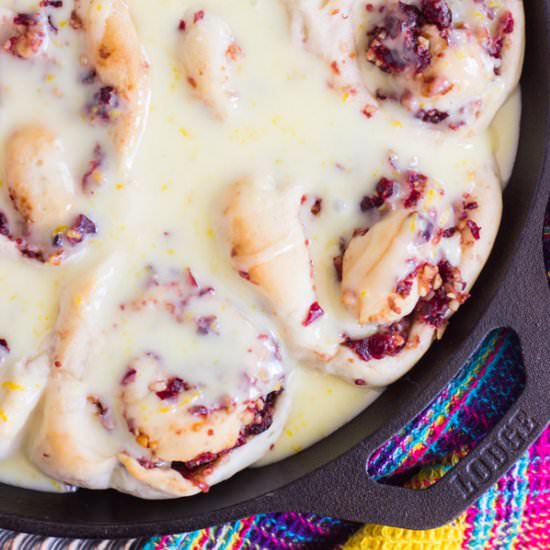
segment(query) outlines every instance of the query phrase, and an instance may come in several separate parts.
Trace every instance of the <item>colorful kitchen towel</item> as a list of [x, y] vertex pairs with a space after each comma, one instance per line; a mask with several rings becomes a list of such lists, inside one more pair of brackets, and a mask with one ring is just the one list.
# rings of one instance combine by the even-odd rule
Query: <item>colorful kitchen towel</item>
[[[437, 530], [413, 531], [377, 525], [364, 526], [331, 518], [292, 513], [260, 515], [221, 526], [188, 533], [125, 541], [74, 541], [33, 536], [0, 531], [0, 550], [66, 549], [98, 548], [105, 549], [185, 550], [304, 550], [308, 549], [387, 550], [550, 550], [550, 428], [547, 428], [520, 460], [483, 496], [454, 522]], [[517, 336], [509, 329], [499, 329], [490, 334], [465, 367], [440, 395], [404, 429], [392, 438], [374, 454], [369, 463], [369, 474], [383, 483], [398, 483], [419, 489], [431, 485], [478, 444], [512, 404], [522, 390], [525, 378], [521, 357], [521, 348]], [[550, 209], [544, 231], [544, 249], [550, 276]]]

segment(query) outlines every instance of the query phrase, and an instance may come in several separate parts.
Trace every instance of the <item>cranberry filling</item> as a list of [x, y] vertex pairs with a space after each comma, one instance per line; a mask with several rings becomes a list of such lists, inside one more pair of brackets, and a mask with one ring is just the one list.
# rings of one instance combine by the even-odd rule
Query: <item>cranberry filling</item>
[[306, 316], [302, 323], [302, 325], [306, 327], [310, 325], [320, 318], [324, 315], [324, 311], [318, 302], [314, 302], [310, 307]]
[[417, 317], [419, 321], [437, 328], [444, 326], [447, 321], [449, 315], [457, 309], [470, 296], [464, 290], [466, 285], [461, 277], [460, 270], [452, 266], [448, 261], [444, 260], [438, 263], [439, 275], [442, 281], [438, 289], [432, 291], [426, 296], [420, 300], [416, 308]]
[[82, 83], [87, 85], [92, 84], [96, 81], [97, 75], [97, 73], [95, 69], [91, 69], [84, 73], [82, 77], [81, 76], [81, 81]]
[[438, 124], [446, 120], [450, 116], [448, 112], [441, 111], [435, 108], [427, 110], [421, 109], [415, 114], [416, 118], [424, 122], [434, 124]]
[[42, 21], [40, 14], [30, 13], [19, 13], [13, 18], [13, 22], [16, 27], [17, 35], [10, 37], [4, 45], [4, 50], [19, 58], [27, 59], [37, 54], [40, 50], [47, 36], [46, 29]]
[[97, 229], [95, 223], [83, 214], [79, 214], [71, 226], [70, 230], [66, 234], [68, 242], [73, 246], [82, 242], [87, 236], [97, 234]]
[[[453, 13], [446, 0], [421, 0], [419, 7], [400, 1], [387, 9], [383, 6], [379, 13], [384, 14], [380, 21], [367, 33], [368, 39], [366, 57], [368, 61], [384, 72], [394, 76], [406, 73], [409, 78], [417, 79], [423, 75], [432, 63], [433, 59], [443, 54], [431, 49], [433, 43], [441, 41], [450, 45], [452, 39], [450, 33], [451, 28], [464, 29], [475, 36], [480, 35], [486, 36], [483, 46], [494, 60], [502, 59], [507, 36], [514, 32], [515, 24], [513, 14], [506, 10], [497, 21], [495, 31], [490, 35], [485, 22], [480, 29], [469, 30], [471, 25], [458, 22], [453, 23]], [[439, 124], [450, 118], [450, 113], [436, 109], [421, 109], [415, 112], [415, 117], [429, 124]], [[449, 87], [432, 89], [432, 83], [438, 79], [427, 76], [425, 83], [435, 96], [449, 92]], [[486, 13], [482, 15], [489, 22], [496, 18], [495, 9], [487, 6], [480, 0], [476, 1]], [[382, 90], [376, 93], [380, 99], [388, 98], [396, 99]], [[449, 124], [450, 129], [458, 129], [464, 122], [460, 121]], [[499, 75], [501, 70], [499, 61], [495, 61], [494, 73]], [[439, 35], [438, 40], [432, 40], [435, 26]], [[405, 106], [405, 97], [411, 92], [406, 90], [401, 100]], [[433, 94], [426, 92], [428, 96]]]
[[199, 455], [193, 459], [189, 461], [184, 462], [176, 461], [172, 462], [172, 468], [179, 472], [184, 477], [188, 476], [185, 474], [191, 475], [195, 471], [206, 465], [211, 463], [219, 457], [221, 453], [206, 452]]
[[201, 335], [218, 334], [215, 329], [215, 324], [217, 320], [217, 316], [213, 315], [207, 315], [209, 316], [204, 316], [194, 319], [196, 327], [196, 332]]
[[11, 232], [9, 226], [9, 222], [7, 217], [4, 212], [0, 212], [0, 234], [6, 237], [10, 237], [11, 236]]
[[347, 338], [342, 344], [351, 349], [358, 357], [364, 361], [368, 361], [371, 359], [379, 360], [387, 356], [393, 356], [398, 354], [406, 345], [412, 324], [411, 315], [387, 327], [382, 328], [380, 331], [368, 337], [361, 339], [353, 339]]
[[10, 352], [10, 347], [6, 339], [4, 338], [0, 338], [0, 352], [4, 353], [5, 354]]
[[333, 263], [337, 278], [338, 281], [341, 282], [343, 278], [343, 261], [344, 255], [343, 253], [333, 258]]
[[475, 240], [479, 240], [481, 236], [481, 227], [473, 220], [469, 218], [469, 212], [479, 208], [479, 204], [475, 201], [468, 200], [469, 195], [465, 194], [462, 202], [454, 205], [455, 215], [458, 220], [458, 224], [439, 231], [440, 237], [446, 239], [451, 238], [460, 231], [468, 227], [468, 229]]
[[86, 110], [89, 117], [92, 122], [100, 121], [106, 123], [108, 123], [112, 121], [113, 112], [120, 106], [120, 100], [116, 90], [113, 86], [104, 86], [97, 91], [94, 95], [91, 102], [87, 105]]
[[[501, 59], [505, 43], [506, 36], [513, 33], [515, 25], [515, 21], [511, 12], [507, 11], [498, 20], [496, 32], [495, 36], [491, 40], [488, 49], [489, 54], [496, 59]], [[500, 75], [500, 69], [496, 68], [495, 73]]]
[[2, 364], [8, 356], [10, 352], [10, 348], [8, 343], [6, 339], [4, 338], [0, 338], [0, 364]]
[[216, 315], [208, 315], [198, 316], [190, 320], [183, 316], [191, 301], [215, 294], [215, 288], [208, 286], [201, 286], [191, 271], [187, 268], [176, 278], [161, 282], [153, 266], [148, 266], [149, 274], [145, 282], [145, 293], [131, 301], [120, 305], [121, 310], [128, 308], [134, 311], [140, 311], [149, 306], [163, 310], [177, 322], [182, 323], [193, 322], [196, 330], [200, 335], [211, 334], [217, 334]]
[[37, 14], [23, 13], [19, 13], [14, 17], [13, 22], [16, 25], [24, 27], [33, 27], [39, 24], [39, 15]]
[[366, 212], [375, 208], [379, 208], [394, 194], [396, 182], [385, 177], [383, 177], [377, 182], [375, 194], [368, 196], [364, 196], [360, 204], [361, 211]]
[[96, 414], [99, 418], [103, 426], [106, 430], [111, 431], [114, 429], [114, 421], [110, 411], [109, 407], [104, 404], [97, 396], [92, 395], [87, 398], [88, 402], [94, 406], [96, 410]]
[[0, 234], [2, 235], [14, 243], [21, 255], [29, 259], [35, 260], [45, 264], [47, 260], [45, 253], [38, 247], [29, 243], [25, 238], [14, 236], [11, 231], [7, 217], [4, 213], [0, 211]]
[[247, 425], [241, 432], [241, 439], [243, 438], [247, 439], [253, 436], [261, 434], [272, 426], [274, 410], [277, 399], [282, 392], [282, 390], [271, 392], [264, 398], [261, 410], [257, 411], [256, 412], [253, 422]]
[[208, 416], [209, 412], [208, 408], [206, 406], [202, 405], [195, 405], [188, 408], [189, 412], [189, 413], [195, 416], [200, 416], [204, 417]]
[[441, 31], [449, 28], [452, 23], [452, 13], [447, 3], [443, 0], [422, 0], [421, 9], [422, 9], [422, 13], [427, 23], [435, 25]]
[[127, 371], [124, 375], [121, 381], [121, 385], [127, 385], [134, 382], [135, 381], [137, 372], [135, 368], [131, 368], [127, 370]]
[[71, 229], [79, 231], [83, 235], [92, 235], [96, 233], [96, 226], [94, 222], [86, 216], [81, 213], [76, 219]]
[[[424, 194], [428, 179], [425, 175], [412, 170], [408, 170], [401, 176], [402, 180], [398, 181], [383, 177], [377, 182], [375, 193], [371, 195], [364, 196], [360, 203], [360, 208], [362, 212], [368, 212], [373, 209], [382, 207], [390, 198], [396, 194], [397, 190], [401, 188], [402, 192], [405, 185], [408, 190], [408, 194], [403, 201], [404, 208], [411, 208], [417, 205], [417, 204]], [[355, 236], [361, 233], [354, 233]]]
[[466, 223], [472, 235], [475, 240], [479, 240], [480, 239], [480, 235], [481, 229], [476, 222], [470, 219], [469, 218], [466, 222]]
[[82, 186], [84, 191], [87, 192], [93, 193], [92, 184], [97, 185], [100, 183], [101, 177], [99, 171], [99, 169], [105, 161], [105, 154], [100, 144], [96, 144], [93, 151], [93, 156], [89, 163], [88, 168], [82, 178]]
[[187, 279], [191, 287], [196, 288], [200, 287], [199, 286], [197, 280], [189, 267], [188, 269], [187, 267], [186, 272]]
[[70, 16], [69, 23], [72, 29], [76, 30], [80, 30], [83, 29], [83, 22], [77, 11], [73, 9], [71, 12]]
[[441, 236], [446, 239], [451, 238], [456, 234], [457, 230], [457, 228], [455, 227], [451, 227], [442, 231]]
[[221, 451], [217, 453], [207, 452], [201, 454], [189, 461], [173, 461], [170, 466], [186, 479], [190, 480], [194, 484], [203, 492], [207, 492], [209, 488], [203, 480], [204, 477], [209, 474], [215, 462], [236, 448], [240, 447], [246, 443], [248, 439], [264, 432], [270, 428], [273, 422], [274, 409], [278, 398], [283, 390], [272, 392], [259, 400], [261, 405], [258, 408], [258, 402], [254, 406], [255, 415], [253, 421], [242, 429], [236, 444], [232, 447]]
[[416, 206], [418, 202], [423, 196], [428, 179], [424, 174], [408, 170], [405, 175], [406, 181], [409, 187], [409, 195], [404, 201], [405, 208], [410, 208]]
[[239, 269], [238, 274], [239, 276], [247, 281], [251, 281], [250, 273], [248, 271], [240, 270]]
[[59, 31], [58, 27], [54, 23], [51, 15], [48, 15], [47, 21], [50, 28], [56, 35]]
[[27, 243], [21, 239], [17, 239], [18, 248], [21, 254], [25, 257], [29, 259], [37, 261], [41, 263], [46, 263], [46, 258], [43, 252], [39, 249]]
[[[422, 27], [426, 22], [425, 16], [421, 10], [415, 6], [398, 1], [397, 5], [387, 11], [381, 25], [376, 26], [368, 32], [368, 39], [367, 60], [386, 73], [393, 75], [401, 74], [408, 69], [415, 74], [420, 74], [430, 65], [432, 58], [429, 48], [429, 43], [421, 35]], [[432, 7], [427, 15], [435, 15], [436, 10]]]
[[55, 247], [60, 248], [64, 246], [65, 242], [72, 246], [82, 243], [88, 236], [97, 234], [97, 229], [95, 223], [89, 218], [83, 214], [79, 214], [69, 228], [56, 232], [52, 238], [52, 245]]
[[312, 215], [314, 216], [318, 216], [321, 214], [323, 202], [322, 198], [316, 198], [316, 199], [312, 206], [310, 210]]
[[[441, 260], [437, 266], [440, 283], [436, 289], [432, 289], [426, 296], [420, 299], [413, 313], [397, 322], [382, 328], [377, 333], [362, 339], [356, 339], [346, 338], [342, 345], [352, 349], [356, 355], [364, 361], [368, 361], [372, 359], [379, 360], [385, 357], [396, 355], [406, 346], [414, 319], [438, 329], [445, 325], [450, 314], [457, 310], [459, 306], [465, 302], [469, 296], [464, 290], [467, 285], [462, 279], [459, 269], [453, 266], [446, 260]], [[405, 299], [410, 293], [414, 278], [425, 265], [420, 265], [408, 277], [397, 283], [396, 292]]]
[[395, 292], [403, 299], [407, 298], [411, 293], [414, 281], [420, 271], [426, 264], [422, 264], [417, 267], [403, 279], [398, 282], [395, 288]]
[[194, 13], [193, 22], [195, 24], [201, 20], [204, 19], [205, 14], [204, 10], [200, 10]]
[[156, 392], [157, 397], [162, 400], [167, 400], [174, 399], [179, 396], [182, 392], [191, 390], [193, 386], [186, 382], [180, 378], [176, 377], [172, 377], [166, 381], [165, 389]]

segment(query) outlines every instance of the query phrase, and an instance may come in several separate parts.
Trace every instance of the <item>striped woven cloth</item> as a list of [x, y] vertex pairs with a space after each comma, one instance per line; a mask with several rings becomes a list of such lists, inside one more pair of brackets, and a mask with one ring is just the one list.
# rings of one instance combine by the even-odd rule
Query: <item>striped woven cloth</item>
[[[189, 533], [125, 541], [74, 541], [39, 537], [0, 531], [0, 550], [102, 548], [160, 550], [261, 550], [268, 549], [419, 550], [550, 550], [550, 427], [539, 438], [511, 469], [484, 495], [461, 516], [449, 525], [429, 531], [412, 531], [376, 525], [360, 525], [331, 518], [295, 513], [260, 515], [217, 527]], [[519, 340], [513, 331], [499, 329], [490, 334], [459, 374], [438, 397], [405, 428], [374, 454], [369, 463], [369, 474], [383, 483], [401, 484], [418, 489], [431, 485], [480, 442], [516, 399], [525, 384]], [[544, 229], [544, 250], [550, 277], [550, 209]]]

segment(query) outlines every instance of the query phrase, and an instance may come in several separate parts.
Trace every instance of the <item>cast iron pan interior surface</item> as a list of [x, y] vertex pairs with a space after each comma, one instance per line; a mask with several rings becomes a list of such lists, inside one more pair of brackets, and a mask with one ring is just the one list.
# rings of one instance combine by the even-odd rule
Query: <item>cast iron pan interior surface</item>
[[[369, 409], [335, 433], [304, 452], [268, 467], [247, 470], [213, 488], [208, 494], [172, 501], [149, 502], [110, 491], [95, 492], [82, 490], [68, 495], [42, 493], [0, 485], [0, 526], [8, 529], [59, 536], [113, 538], [193, 530], [258, 513], [284, 511], [313, 512], [338, 518], [418, 529], [431, 528], [450, 521], [478, 497], [506, 471], [542, 430], [550, 418], [550, 378], [545, 368], [550, 362], [550, 296], [543, 263], [541, 237], [544, 213], [550, 190], [549, 131], [549, 0], [526, 0], [527, 40], [526, 60], [523, 77], [523, 114], [519, 152], [512, 179], [504, 194], [504, 218], [494, 251], [473, 291], [473, 295], [453, 319], [445, 336], [407, 376], [387, 390]], [[526, 387], [519, 399], [481, 444], [446, 476], [427, 490], [417, 491], [376, 483], [367, 476], [366, 465], [371, 453], [416, 415], [460, 369], [488, 332], [497, 327], [510, 327], [518, 333], [522, 346], [526, 371]]]

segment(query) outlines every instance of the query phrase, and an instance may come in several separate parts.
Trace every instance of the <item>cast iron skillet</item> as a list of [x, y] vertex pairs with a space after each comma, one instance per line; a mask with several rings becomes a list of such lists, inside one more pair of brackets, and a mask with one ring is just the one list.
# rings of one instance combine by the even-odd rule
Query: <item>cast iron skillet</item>
[[[0, 526], [19, 531], [60, 536], [113, 538], [192, 530], [262, 512], [289, 511], [317, 513], [345, 519], [419, 529], [431, 528], [450, 521], [478, 497], [506, 471], [542, 430], [550, 417], [550, 377], [544, 368], [550, 365], [550, 296], [542, 258], [541, 231], [546, 203], [550, 192], [549, 127], [549, 0], [526, 0], [527, 48], [523, 82], [523, 115], [519, 153], [512, 179], [504, 195], [504, 218], [494, 251], [469, 301], [453, 319], [443, 341], [435, 344], [427, 355], [406, 377], [386, 391], [373, 406], [337, 432], [304, 452], [269, 467], [245, 471], [212, 489], [209, 494], [173, 501], [147, 502], [111, 491], [98, 492], [82, 491], [67, 495], [47, 494], [0, 485]], [[367, 477], [366, 466], [369, 455], [423, 408], [458, 371], [490, 330], [497, 327], [509, 327], [516, 330], [521, 340], [526, 368], [526, 387], [519, 399], [481, 444], [440, 481], [427, 490], [417, 491], [378, 484]]]

